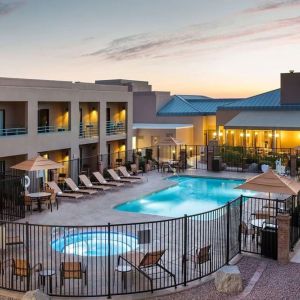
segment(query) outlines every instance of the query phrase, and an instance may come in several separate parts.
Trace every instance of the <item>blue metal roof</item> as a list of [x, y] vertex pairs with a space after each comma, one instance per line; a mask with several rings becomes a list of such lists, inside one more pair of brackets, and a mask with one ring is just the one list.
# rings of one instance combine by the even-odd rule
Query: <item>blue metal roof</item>
[[218, 108], [218, 110], [256, 110], [254, 111], [263, 110], [300, 110], [300, 105], [281, 105], [280, 100], [280, 89], [278, 89], [271, 91], [267, 92], [247, 98], [243, 100], [228, 104]]
[[231, 99], [217, 99], [204, 96], [174, 95], [169, 102], [158, 111], [157, 115], [162, 116], [182, 116], [205, 115], [215, 115], [217, 110], [252, 110], [256, 111], [261, 110], [300, 110], [300, 105], [281, 105], [280, 100], [280, 89], [274, 90], [247, 98]]
[[178, 95], [174, 95], [166, 105], [161, 108], [157, 114], [161, 116], [182, 116], [205, 115], [215, 115], [218, 108], [220, 106], [231, 103], [237, 99], [214, 99], [204, 96], [198, 96]]

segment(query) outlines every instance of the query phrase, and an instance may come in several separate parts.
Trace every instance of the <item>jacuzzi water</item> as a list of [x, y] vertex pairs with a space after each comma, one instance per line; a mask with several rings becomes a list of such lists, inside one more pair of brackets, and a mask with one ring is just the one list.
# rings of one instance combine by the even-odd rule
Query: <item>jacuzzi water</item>
[[170, 180], [177, 182], [177, 185], [135, 200], [130, 201], [119, 205], [115, 207], [116, 210], [165, 216], [170, 217], [181, 217], [185, 214], [189, 215], [196, 214], [212, 210], [224, 205], [229, 201], [234, 200], [242, 194], [246, 196], [250, 196], [254, 194], [253, 192], [236, 189], [233, 189], [244, 182], [244, 180], [227, 179], [219, 178], [196, 177], [186, 176], [179, 176], [177, 177], [171, 177]]
[[63, 253], [68, 254], [72, 254], [82, 256], [108, 256], [109, 252], [109, 239], [110, 241], [110, 255], [119, 255], [136, 249], [138, 245], [136, 237], [117, 232], [110, 232], [110, 239], [108, 236], [108, 231], [99, 231], [95, 232], [86, 232], [74, 233], [68, 234], [67, 232], [59, 235], [59, 237], [51, 241], [51, 245], [54, 250]]

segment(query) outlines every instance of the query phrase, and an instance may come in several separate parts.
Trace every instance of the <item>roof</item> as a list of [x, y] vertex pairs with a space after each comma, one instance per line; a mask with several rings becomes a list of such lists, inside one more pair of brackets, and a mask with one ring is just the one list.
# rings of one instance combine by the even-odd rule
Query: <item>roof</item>
[[271, 91], [267, 92], [247, 98], [244, 99], [236, 102], [227, 104], [218, 108], [218, 110], [256, 110], [254, 111], [261, 110], [300, 110], [300, 105], [282, 105], [280, 102], [280, 89], [278, 89]]
[[171, 98], [169, 102], [160, 109], [157, 114], [160, 116], [182, 116], [205, 115], [215, 115], [217, 110], [219, 106], [225, 105], [241, 99], [215, 99], [204, 96], [175, 95]]
[[176, 129], [185, 128], [189, 128], [193, 127], [193, 124], [164, 124], [146, 123], [134, 123], [133, 125], [133, 129]]
[[280, 129], [284, 130], [293, 129], [300, 129], [300, 111], [242, 111], [223, 126], [227, 129], [232, 128], [262, 129], [264, 128], [269, 129]]

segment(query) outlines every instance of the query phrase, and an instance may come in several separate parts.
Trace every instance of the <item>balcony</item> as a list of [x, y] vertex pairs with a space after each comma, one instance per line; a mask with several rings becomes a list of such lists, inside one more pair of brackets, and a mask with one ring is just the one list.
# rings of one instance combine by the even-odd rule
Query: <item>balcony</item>
[[49, 133], [62, 132], [69, 131], [69, 128], [67, 127], [59, 127], [52, 125], [53, 126], [49, 125], [51, 126], [39, 126], [37, 130], [37, 131], [39, 134], [42, 133]]
[[107, 121], [106, 124], [106, 132], [107, 136], [118, 135], [125, 135], [126, 133], [126, 127], [125, 122], [119, 121], [120, 122]]
[[96, 123], [80, 123], [79, 130], [79, 138], [98, 138], [99, 136], [99, 131], [98, 124]]
[[6, 128], [4, 129], [0, 129], [0, 137], [7, 136], [14, 136], [27, 134], [27, 128]]

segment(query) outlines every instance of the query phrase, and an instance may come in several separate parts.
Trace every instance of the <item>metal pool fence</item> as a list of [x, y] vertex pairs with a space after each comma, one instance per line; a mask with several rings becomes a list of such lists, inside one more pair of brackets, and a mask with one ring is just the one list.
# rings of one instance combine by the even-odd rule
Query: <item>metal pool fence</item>
[[239, 227], [241, 215], [240, 211], [242, 198], [238, 198], [224, 206], [208, 212], [184, 217], [151, 222], [145, 222], [126, 224], [109, 224], [101, 226], [65, 226], [43, 225], [3, 221], [1, 225], [1, 266], [0, 287], [23, 292], [29, 290], [40, 288], [50, 295], [71, 297], [76, 296], [104, 296], [148, 292], [183, 285], [211, 274], [229, 262], [240, 250], [240, 231]]

